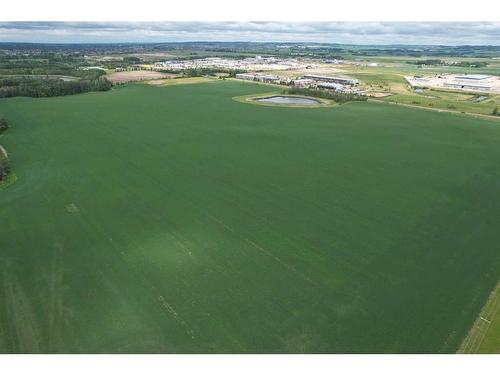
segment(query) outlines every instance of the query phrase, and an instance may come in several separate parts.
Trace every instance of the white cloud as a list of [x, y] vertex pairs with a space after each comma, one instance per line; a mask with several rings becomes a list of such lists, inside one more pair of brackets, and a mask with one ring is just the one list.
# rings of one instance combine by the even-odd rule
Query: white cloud
[[292, 22], [288, 23], [278, 22], [0, 22], [0, 42], [44, 42], [48, 43], [109, 42], [161, 42], [194, 41], [292, 41], [367, 44], [436, 44], [459, 45], [463, 44], [484, 45], [500, 45], [500, 23], [484, 22], [455, 22], [451, 23], [411, 22]]

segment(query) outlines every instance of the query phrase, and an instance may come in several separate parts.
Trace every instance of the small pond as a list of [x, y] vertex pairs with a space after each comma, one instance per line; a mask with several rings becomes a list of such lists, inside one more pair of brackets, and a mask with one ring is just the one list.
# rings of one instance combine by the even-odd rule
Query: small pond
[[318, 100], [309, 98], [302, 97], [286, 96], [274, 96], [265, 98], [255, 99], [255, 101], [263, 103], [267, 103], [287, 105], [316, 105], [322, 103]]

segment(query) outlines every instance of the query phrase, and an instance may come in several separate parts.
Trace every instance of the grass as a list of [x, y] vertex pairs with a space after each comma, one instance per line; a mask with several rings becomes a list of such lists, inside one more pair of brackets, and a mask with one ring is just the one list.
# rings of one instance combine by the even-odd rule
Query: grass
[[195, 84], [211, 82], [215, 81], [214, 80], [213, 78], [201, 77], [189, 77], [185, 78], [174, 78], [162, 80], [157, 80], [145, 82], [151, 85], [160, 86], [172, 86], [176, 85]]
[[489, 302], [486, 306], [484, 311], [490, 322], [488, 328], [479, 348], [478, 353], [491, 353], [500, 354], [500, 288], [498, 285], [489, 301]]
[[9, 186], [16, 182], [17, 178], [17, 177], [15, 173], [16, 172], [10, 171], [8, 175], [6, 177], [4, 181], [0, 182], [0, 191], [7, 188]]
[[485, 306], [481, 311], [469, 333], [460, 347], [458, 353], [464, 354], [491, 353], [500, 354], [500, 282], [489, 297]]
[[13, 125], [2, 139], [18, 177], [17, 182], [0, 192], [0, 352], [36, 352], [91, 353], [113, 352], [365, 353], [455, 353], [498, 280], [500, 126], [494, 121], [370, 102], [311, 109], [260, 106], [234, 101], [233, 97], [263, 93], [270, 88], [228, 80], [204, 84], [157, 87], [141, 84], [120, 87], [109, 92], [43, 99], [15, 98], [0, 101], [0, 112]]
[[[424, 107], [431, 107], [439, 109], [453, 109], [460, 112], [472, 113], [486, 115], [491, 115], [494, 108], [500, 106], [500, 95], [494, 94], [490, 94], [488, 99], [484, 101], [475, 103], [471, 99], [478, 94], [467, 93], [458, 91], [432, 90], [424, 90], [424, 93], [419, 93], [410, 88], [403, 76], [408, 75], [419, 74], [428, 75], [447, 72], [450, 73], [464, 73], [459, 71], [457, 67], [446, 67], [427, 70], [418, 69], [411, 65], [407, 64], [401, 64], [392, 66], [368, 67], [348, 66], [344, 68], [347, 74], [360, 80], [363, 88], [375, 91], [388, 92], [394, 93], [396, 95], [386, 97], [382, 100], [395, 103], [416, 105]], [[487, 73], [479, 69], [476, 73]]]

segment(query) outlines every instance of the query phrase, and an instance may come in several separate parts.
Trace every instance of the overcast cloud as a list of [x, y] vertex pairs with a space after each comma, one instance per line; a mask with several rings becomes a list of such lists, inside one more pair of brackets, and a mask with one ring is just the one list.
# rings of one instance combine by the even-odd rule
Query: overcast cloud
[[306, 22], [302, 23], [264, 22], [0, 22], [0, 42], [78, 43], [143, 42], [221, 41], [282, 41], [375, 44], [483, 45], [500, 45], [500, 23], [484, 22], [459, 22], [447, 23], [425, 22]]

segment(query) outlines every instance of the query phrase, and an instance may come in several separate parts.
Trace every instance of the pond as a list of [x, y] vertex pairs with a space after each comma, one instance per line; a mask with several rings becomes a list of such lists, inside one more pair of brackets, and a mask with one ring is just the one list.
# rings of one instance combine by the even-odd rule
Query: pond
[[288, 105], [316, 105], [321, 103], [320, 101], [315, 99], [302, 97], [286, 96], [273, 96], [271, 97], [256, 99], [257, 102], [277, 104]]

